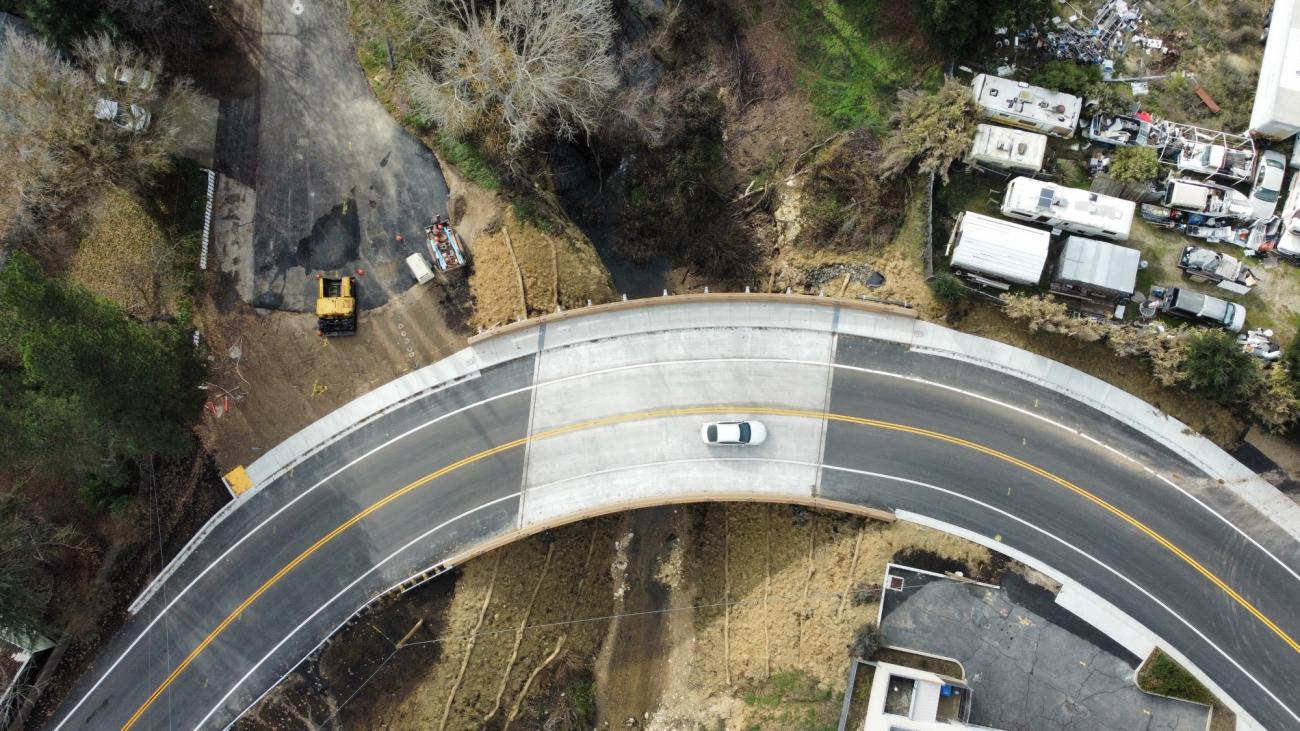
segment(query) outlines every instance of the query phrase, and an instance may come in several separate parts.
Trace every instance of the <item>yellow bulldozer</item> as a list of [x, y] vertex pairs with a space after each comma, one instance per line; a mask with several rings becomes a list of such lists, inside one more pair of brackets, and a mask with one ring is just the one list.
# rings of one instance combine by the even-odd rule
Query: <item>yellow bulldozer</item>
[[318, 321], [317, 334], [324, 337], [342, 336], [355, 334], [357, 326], [357, 317], [356, 300], [354, 295], [356, 283], [355, 278], [350, 276], [335, 278], [320, 276], [318, 280], [319, 291], [316, 306], [316, 313]]

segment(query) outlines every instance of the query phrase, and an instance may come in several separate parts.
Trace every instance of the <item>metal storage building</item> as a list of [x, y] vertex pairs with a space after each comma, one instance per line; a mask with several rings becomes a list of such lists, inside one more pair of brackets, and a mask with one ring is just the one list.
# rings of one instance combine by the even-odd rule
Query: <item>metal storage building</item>
[[1131, 298], [1136, 288], [1136, 278], [1140, 265], [1141, 253], [1136, 249], [1078, 236], [1068, 236], [1065, 242], [1051, 286], [1051, 291], [1070, 296], [1109, 301], [1117, 301]]
[[959, 216], [946, 252], [951, 254], [951, 267], [966, 274], [978, 282], [1006, 290], [1010, 284], [1038, 286], [1046, 263], [1050, 244], [1050, 232], [967, 211]]

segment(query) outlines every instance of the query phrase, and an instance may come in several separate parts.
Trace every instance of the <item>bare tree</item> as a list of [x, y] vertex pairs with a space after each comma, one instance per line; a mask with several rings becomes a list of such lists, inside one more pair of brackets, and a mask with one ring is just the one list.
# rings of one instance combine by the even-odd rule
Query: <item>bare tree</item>
[[[0, 189], [20, 195], [23, 212], [29, 216], [64, 212], [87, 200], [94, 191], [108, 185], [137, 190], [171, 166], [170, 154], [180, 130], [176, 120], [195, 99], [188, 82], [172, 83], [165, 98], [159, 95], [160, 62], [113, 42], [105, 35], [92, 36], [75, 45], [77, 63], [73, 63], [38, 38], [21, 34], [8, 29], [0, 53]], [[119, 67], [149, 72], [155, 82], [143, 85], [138, 74], [134, 83], [121, 83], [114, 77]], [[137, 130], [118, 122], [138, 122], [146, 111], [152, 119]], [[106, 113], [114, 109], [130, 118]]]
[[431, 66], [413, 70], [407, 78], [408, 90], [419, 112], [448, 133], [459, 134], [478, 127], [503, 131], [508, 151], [517, 151], [546, 130], [565, 140], [590, 131], [596, 125], [603, 102], [620, 81], [610, 50], [616, 27], [609, 0], [499, 0], [489, 11], [471, 0], [451, 0], [446, 4], [432, 0], [409, 0], [404, 4], [434, 52]]

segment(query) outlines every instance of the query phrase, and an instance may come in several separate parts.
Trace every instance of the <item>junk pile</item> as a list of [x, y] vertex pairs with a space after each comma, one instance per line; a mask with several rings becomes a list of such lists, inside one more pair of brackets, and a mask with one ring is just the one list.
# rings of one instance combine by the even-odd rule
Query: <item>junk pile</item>
[[[1001, 44], [1038, 52], [1045, 57], [1101, 65], [1109, 71], [1113, 58], [1122, 55], [1137, 32], [1143, 16], [1136, 8], [1137, 2], [1124, 0], [1101, 0], [1093, 19], [1072, 15], [1066, 18], [1055, 17], [1044, 27], [1032, 25]], [[1141, 37], [1141, 43], [1146, 47], [1157, 47], [1164, 50], [1158, 39]], [[1159, 45], [1150, 46], [1153, 40]]]

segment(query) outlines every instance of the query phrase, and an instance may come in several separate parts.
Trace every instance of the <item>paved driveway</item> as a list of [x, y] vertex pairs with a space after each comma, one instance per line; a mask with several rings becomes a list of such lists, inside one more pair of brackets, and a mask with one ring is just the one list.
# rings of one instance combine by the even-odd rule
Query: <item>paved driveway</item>
[[372, 96], [354, 53], [345, 0], [267, 0], [261, 4], [261, 29], [247, 28], [261, 74], [257, 98], [223, 105], [218, 157], [231, 179], [253, 187], [252, 226], [245, 220], [230, 232], [240, 240], [222, 242], [223, 250], [240, 252], [222, 261], [223, 268], [238, 275], [241, 295], [260, 307], [309, 312], [314, 306], [316, 272], [362, 270], [360, 297], [363, 308], [376, 307], [415, 283], [402, 262], [422, 238], [422, 227], [437, 213], [447, 213], [448, 188], [435, 157], [421, 142], [404, 131]]
[[886, 592], [882, 628], [889, 644], [956, 659], [961, 662], [974, 692], [971, 723], [1012, 731], [1123, 731], [1131, 728], [1204, 731], [1208, 720], [1208, 707], [1142, 693], [1133, 680], [1139, 661], [1107, 638], [1053, 603], [1053, 595], [1009, 574], [1002, 589], [958, 582], [895, 567], [890, 573], [904, 578], [904, 590]]

